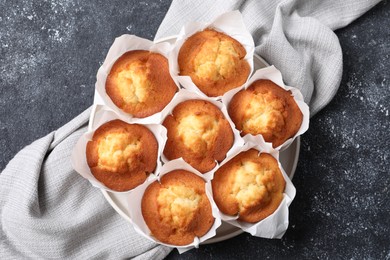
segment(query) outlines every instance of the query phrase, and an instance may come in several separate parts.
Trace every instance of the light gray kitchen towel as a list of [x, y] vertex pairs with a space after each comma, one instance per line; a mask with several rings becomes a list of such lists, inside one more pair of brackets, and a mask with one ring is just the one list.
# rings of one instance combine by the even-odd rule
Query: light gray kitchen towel
[[[1, 220], [0, 247], [0, 259], [23, 259], [27, 258], [42, 259], [54, 258], [67, 259], [122, 259], [126, 258], [147, 259], [162, 259], [170, 252], [169, 248], [157, 245], [136, 234], [131, 225], [119, 216], [105, 200], [101, 193], [71, 168], [71, 151], [79, 137], [86, 131], [90, 110], [88, 109], [66, 125], [29, 145], [19, 152], [9, 163], [0, 176], [0, 216]], [[247, 26], [254, 37], [257, 53], [282, 72], [286, 84], [300, 88], [313, 114], [326, 105], [336, 93], [342, 73], [342, 54], [338, 40], [332, 30], [345, 26], [368, 10], [379, 1], [355, 0], [335, 1], [327, 0], [288, 0], [284, 1], [246, 0], [234, 1], [230, 0], [204, 1], [174, 0], [156, 35], [156, 39], [166, 36], [177, 34], [184, 23], [188, 21], [209, 21], [223, 12], [234, 10], [240, 10]]]

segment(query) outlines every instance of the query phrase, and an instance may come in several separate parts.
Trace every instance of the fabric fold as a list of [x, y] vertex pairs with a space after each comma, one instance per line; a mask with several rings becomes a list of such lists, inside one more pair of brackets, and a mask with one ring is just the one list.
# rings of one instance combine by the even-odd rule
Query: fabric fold
[[1, 255], [15, 258], [36, 258], [40, 259], [55, 258], [89, 259], [89, 258], [120, 259], [132, 257], [160, 259], [164, 258], [170, 251], [138, 235], [130, 224], [117, 214], [104, 198], [101, 192], [73, 170], [70, 159], [72, 149], [79, 137], [86, 131], [90, 110], [89, 108], [70, 122], [59, 129], [25, 147], [11, 160], [0, 176], [0, 194], [1, 240], [0, 247]]

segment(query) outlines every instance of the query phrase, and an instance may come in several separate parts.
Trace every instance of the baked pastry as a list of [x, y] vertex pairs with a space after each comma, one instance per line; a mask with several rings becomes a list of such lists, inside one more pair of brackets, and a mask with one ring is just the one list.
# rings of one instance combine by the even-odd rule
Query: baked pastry
[[175, 245], [186, 245], [192, 243], [195, 237], [201, 237], [207, 233], [213, 225], [214, 221], [210, 202], [205, 193], [205, 181], [198, 176], [190, 172], [183, 170], [175, 170], [163, 176], [160, 180], [160, 182], [156, 181], [149, 185], [144, 194], [141, 203], [142, 213], [143, 217], [153, 236], [158, 240], [164, 243]]
[[247, 61], [245, 60], [246, 52], [245, 48], [238, 41], [223, 33], [212, 29], [206, 29], [196, 33], [189, 37], [180, 48], [178, 56], [179, 74], [182, 76], [190, 76], [195, 85], [205, 94], [212, 97], [219, 96], [234, 88], [238, 87], [244, 84], [249, 76], [250, 71], [250, 67]]
[[167, 130], [167, 142], [164, 150], [164, 154], [168, 160], [172, 160], [182, 157], [188, 163], [200, 172], [204, 173], [214, 168], [217, 162], [222, 161], [226, 156], [226, 154], [233, 144], [234, 135], [230, 125], [220, 110], [210, 102], [202, 100], [188, 100], [178, 104], [173, 110], [171, 115], [165, 118], [163, 125]]
[[274, 148], [281, 145], [288, 139], [294, 136], [298, 131], [301, 125], [303, 119], [303, 115], [292, 95], [290, 91], [285, 90], [269, 80], [257, 80], [250, 85], [246, 90], [239, 91], [231, 100], [228, 108], [228, 112], [237, 129], [241, 131], [242, 136], [249, 134], [256, 135], [261, 134], [267, 142], [272, 142]]
[[227, 215], [234, 216], [238, 214], [238, 220], [253, 223], [260, 221], [272, 214], [277, 209], [283, 198], [283, 194], [285, 187], [285, 181], [279, 168], [277, 160], [266, 152], [259, 155], [259, 150], [251, 149], [236, 156], [217, 170], [212, 181], [213, 197], [220, 211]]
[[110, 97], [114, 104], [125, 112], [139, 118], [143, 118], [161, 111], [171, 100], [177, 90], [177, 86], [171, 77], [169, 71], [167, 59], [162, 54], [141, 50], [134, 50], [125, 53], [114, 63], [107, 77], [105, 86], [107, 95]]
[[116, 191], [126, 191], [134, 188], [143, 183], [146, 179], [155, 169], [157, 164], [158, 144], [154, 135], [149, 129], [144, 126], [136, 124], [128, 124], [119, 120], [113, 120], [102, 125], [95, 131], [91, 141], [88, 142], [86, 149], [87, 162], [95, 178], [109, 188]]

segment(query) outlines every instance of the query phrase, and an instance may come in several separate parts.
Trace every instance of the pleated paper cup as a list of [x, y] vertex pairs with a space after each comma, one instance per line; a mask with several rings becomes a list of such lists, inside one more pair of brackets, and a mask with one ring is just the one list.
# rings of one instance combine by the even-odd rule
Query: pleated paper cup
[[[262, 153], [267, 153], [274, 157], [277, 161], [280, 170], [286, 183], [282, 201], [276, 210], [270, 215], [264, 219], [256, 223], [249, 223], [238, 220], [239, 215], [231, 216], [232, 215], [227, 215], [220, 211], [220, 215], [222, 220], [241, 229], [246, 232], [254, 236], [266, 238], [281, 238], [287, 230], [289, 221], [288, 218], [289, 214], [289, 210], [288, 208], [295, 196], [296, 190], [294, 186], [281, 165], [279, 161], [279, 151], [273, 148], [271, 143], [266, 143], [261, 136], [251, 136], [245, 141], [247, 141], [243, 147], [236, 147], [235, 151], [229, 157], [224, 160], [220, 166], [220, 168], [241, 153], [253, 149], [259, 151], [259, 155]], [[211, 194], [212, 192], [212, 186], [209, 186]]]
[[[102, 125], [110, 121], [118, 119], [127, 123], [130, 123], [123, 118], [119, 116], [112, 111], [107, 109], [103, 109], [96, 113], [92, 124], [88, 132], [84, 133], [79, 139], [74, 148], [72, 152], [71, 158], [71, 162], [74, 168], [79, 174], [90, 182], [93, 186], [110, 192], [121, 193], [121, 192], [113, 190], [109, 188], [103, 183], [96, 179], [87, 163], [86, 148], [89, 141], [91, 141], [94, 134], [97, 129]], [[149, 178], [150, 178], [158, 174], [162, 165], [160, 158], [166, 141], [166, 129], [162, 126], [158, 124], [139, 124], [149, 129], [153, 134], [157, 141], [158, 145], [158, 150], [156, 166], [154, 172], [150, 174]], [[129, 192], [134, 189], [123, 191], [124, 192]]]
[[[199, 93], [193, 92], [185, 89], [181, 89], [173, 99], [167, 107], [162, 114], [162, 123], [166, 117], [172, 114], [173, 109], [179, 104], [185, 101], [192, 100], [203, 100], [209, 102], [219, 108], [227, 121], [228, 121], [231, 128], [233, 132], [234, 140], [232, 147], [228, 151], [226, 156], [228, 156], [231, 152], [234, 147], [240, 147], [245, 143], [239, 132], [235, 127], [233, 123], [228, 115], [226, 106], [221, 102], [208, 97], [204, 95], [199, 95]], [[212, 175], [212, 170], [203, 174], [206, 179], [210, 179]], [[162, 161], [165, 163], [169, 162], [169, 160], [163, 153], [161, 157]], [[216, 164], [215, 169], [220, 164], [216, 160]]]
[[[222, 98], [222, 101], [225, 105], [228, 108], [233, 97], [240, 91], [246, 89], [253, 83], [258, 80], [264, 79], [271, 81], [283, 89], [287, 91], [291, 91], [291, 95], [293, 96], [295, 102], [298, 106], [303, 116], [301, 125], [296, 134], [292, 137], [286, 140], [284, 143], [274, 149], [282, 151], [289, 147], [294, 140], [299, 136], [306, 132], [309, 126], [310, 113], [308, 105], [304, 101], [303, 96], [298, 88], [285, 85], [283, 81], [282, 75], [280, 71], [273, 66], [270, 66], [265, 68], [257, 70], [250, 78], [246, 84], [241, 88], [231, 90], [224, 94]], [[247, 134], [248, 136], [252, 134]]]
[[218, 209], [208, 188], [205, 189], [206, 195], [211, 205], [212, 215], [215, 219], [213, 224], [207, 233], [201, 237], [195, 237], [193, 242], [187, 245], [180, 246], [163, 243], [154, 237], [143, 218], [142, 211], [142, 199], [146, 189], [150, 185], [154, 182], [159, 181], [164, 175], [176, 170], [184, 170], [192, 173], [202, 178], [205, 182], [206, 188], [209, 183], [199, 171], [198, 171], [181, 159], [175, 159], [163, 165], [159, 175], [149, 179], [143, 184], [136, 188], [128, 199], [128, 205], [131, 221], [136, 231], [146, 238], [156, 243], [170, 247], [177, 248], [180, 253], [182, 253], [193, 248], [198, 248], [199, 244], [215, 236], [216, 234], [216, 229], [222, 224]]
[[[114, 43], [112, 44], [102, 65], [99, 69], [97, 75], [97, 80], [95, 85], [96, 91], [99, 96], [99, 102], [114, 111], [119, 115], [128, 118], [131, 122], [147, 124], [154, 124], [160, 123], [161, 113], [163, 110], [147, 117], [143, 118], [137, 118], [117, 107], [108, 95], [105, 88], [107, 76], [108, 76], [114, 63], [124, 54], [129, 51], [138, 50], [144, 50], [161, 54], [163, 56], [168, 59], [172, 46], [170, 43], [166, 42], [155, 43], [149, 40], [133, 35], [125, 34], [115, 39]], [[172, 78], [179, 89], [179, 82], [174, 78]]]
[[[253, 66], [254, 43], [252, 36], [245, 25], [241, 13], [238, 11], [230, 11], [219, 16], [214, 20], [208, 23], [190, 22], [183, 26], [177, 38], [173, 48], [170, 54], [169, 61], [171, 74], [173, 78], [177, 79], [180, 84], [186, 89], [204, 96], [208, 96], [197, 87], [189, 76], [180, 76], [179, 73], [178, 57], [180, 49], [188, 37], [207, 28], [212, 28], [233, 38], [243, 45], [246, 51], [246, 55], [244, 59], [247, 61], [250, 67], [250, 72], [248, 75], [248, 79], [253, 72], [254, 64]], [[220, 97], [213, 97], [213, 99], [219, 99]]]

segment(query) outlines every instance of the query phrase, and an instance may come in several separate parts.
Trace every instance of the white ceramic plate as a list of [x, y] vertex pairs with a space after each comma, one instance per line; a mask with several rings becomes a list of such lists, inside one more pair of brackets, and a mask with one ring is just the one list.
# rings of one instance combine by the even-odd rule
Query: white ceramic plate
[[[300, 137], [298, 136], [292, 144], [286, 149], [280, 153], [279, 159], [285, 171], [291, 180], [292, 179], [296, 168], [299, 156], [300, 144]], [[127, 198], [128, 194], [124, 193], [114, 193], [103, 190], [101, 190], [104, 196], [109, 203], [118, 213], [121, 216], [126, 220], [130, 222], [129, 213], [127, 209]], [[217, 235], [201, 244], [207, 244], [219, 242], [236, 236], [244, 232], [242, 230], [225, 222], [217, 229]], [[102, 104], [101, 99], [97, 92], [95, 91], [94, 105], [91, 114], [90, 118], [89, 127], [91, 129], [94, 119], [95, 114], [103, 107], [99, 104]], [[255, 54], [254, 57], [254, 71], [261, 68], [268, 66], [267, 62], [265, 61], [259, 56]], [[176, 37], [168, 37], [163, 39], [159, 40], [159, 42], [167, 41], [173, 44]]]

